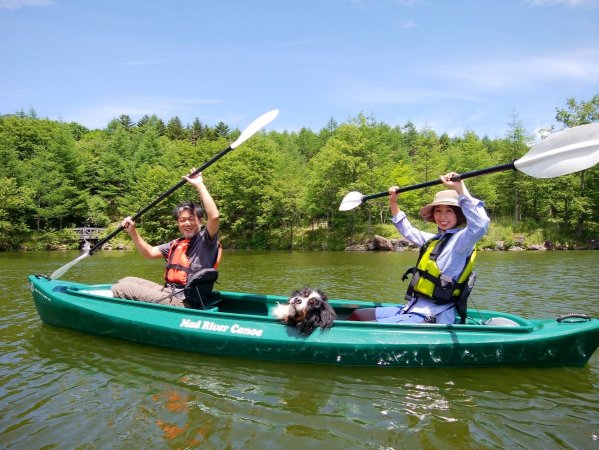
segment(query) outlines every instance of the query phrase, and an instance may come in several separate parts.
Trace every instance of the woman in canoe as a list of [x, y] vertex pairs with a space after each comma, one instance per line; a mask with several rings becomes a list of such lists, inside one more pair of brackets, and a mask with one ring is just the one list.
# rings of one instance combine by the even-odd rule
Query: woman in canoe
[[421, 322], [445, 324], [454, 324], [457, 311], [464, 321], [465, 317], [465, 303], [468, 290], [468, 280], [471, 273], [475, 255], [474, 249], [477, 242], [486, 234], [490, 220], [484, 208], [484, 202], [471, 196], [462, 180], [452, 181], [452, 177], [457, 177], [457, 173], [451, 172], [439, 178], [448, 189], [436, 193], [433, 202], [420, 209], [420, 215], [427, 221], [434, 222], [439, 230], [437, 234], [421, 231], [412, 226], [405, 213], [399, 209], [397, 200], [399, 187], [394, 186], [389, 189], [389, 202], [392, 214], [392, 221], [397, 229], [407, 240], [421, 248], [416, 267], [409, 269], [403, 279], [411, 272], [412, 278], [406, 294], [407, 306], [400, 306], [357, 309], [350, 315], [349, 320], [372, 321], [391, 323], [417, 323]]
[[192, 177], [182, 177], [197, 189], [201, 202], [205, 209], [207, 220], [202, 230], [203, 212], [201, 207], [191, 202], [186, 202], [178, 205], [174, 212], [180, 232], [182, 237], [171, 242], [156, 246], [151, 246], [140, 236], [131, 217], [125, 218], [121, 224], [130, 236], [139, 252], [147, 258], [166, 258], [165, 279], [165, 284], [160, 284], [137, 277], [125, 277], [112, 287], [113, 295], [117, 297], [181, 307], [193, 307], [190, 301], [186, 299], [184, 290], [188, 280], [194, 279], [203, 269], [212, 268], [217, 260], [218, 252], [218, 246], [219, 212], [215, 203], [204, 183], [202, 173]]

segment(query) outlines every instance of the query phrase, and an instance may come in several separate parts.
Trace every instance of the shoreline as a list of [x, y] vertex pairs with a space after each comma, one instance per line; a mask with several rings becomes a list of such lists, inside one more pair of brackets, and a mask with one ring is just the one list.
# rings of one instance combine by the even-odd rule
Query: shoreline
[[[586, 244], [557, 244], [550, 241], [545, 241], [544, 243], [530, 244], [525, 244], [523, 238], [522, 241], [516, 241], [514, 245], [508, 245], [503, 241], [494, 241], [491, 245], [479, 246], [479, 251], [553, 251], [576, 250], [599, 250], [599, 241], [595, 240], [591, 240]], [[344, 251], [419, 251], [419, 247], [415, 246], [405, 239], [401, 238], [396, 238], [390, 239], [376, 235], [360, 244], [354, 244], [346, 246]]]
[[[324, 250], [354, 252], [379, 251], [394, 251], [398, 252], [409, 251], [419, 251], [419, 247], [415, 246], [403, 238], [386, 238], [377, 234], [370, 238], [364, 239], [361, 243], [349, 244], [341, 248], [331, 249], [326, 241], [317, 245], [313, 242], [308, 246], [295, 246], [260, 248], [253, 246], [239, 246], [231, 242], [226, 243], [221, 241], [225, 250], [243, 249], [254, 250], [295, 250], [318, 251]], [[499, 241], [485, 241], [476, 246], [481, 251], [509, 251], [513, 252], [526, 251], [556, 251], [579, 250], [599, 250], [599, 240], [592, 239], [585, 243], [555, 243], [548, 240], [542, 243], [526, 243], [524, 237], [511, 242]], [[16, 249], [2, 249], [0, 252], [62, 251], [76, 250], [84, 251], [83, 247], [65, 244], [46, 245], [45, 248], [37, 248], [26, 246]], [[107, 243], [95, 251], [135, 251], [134, 246], [122, 242], [112, 243]]]

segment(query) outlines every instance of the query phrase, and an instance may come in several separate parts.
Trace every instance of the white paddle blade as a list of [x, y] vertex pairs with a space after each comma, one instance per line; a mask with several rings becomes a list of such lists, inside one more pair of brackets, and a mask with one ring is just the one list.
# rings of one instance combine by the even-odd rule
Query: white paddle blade
[[57, 279], [60, 277], [65, 273], [73, 266], [77, 264], [80, 260], [84, 259], [89, 256], [90, 256], [90, 252], [85, 252], [74, 260], [58, 269], [51, 274], [50, 279], [55, 280], [53, 279]]
[[279, 109], [274, 109], [264, 114], [255, 120], [243, 131], [239, 137], [235, 142], [230, 145], [231, 149], [234, 149], [240, 145], [252, 136], [261, 129], [271, 122], [277, 117], [279, 113]]
[[519, 170], [531, 176], [538, 178], [552, 178], [588, 169], [599, 163], [599, 123], [583, 125], [566, 129], [551, 135], [538, 144], [534, 145], [528, 153], [514, 162], [514, 166]]
[[359, 192], [353, 191], [347, 194], [343, 199], [338, 210], [343, 211], [347, 211], [355, 208], [361, 204], [363, 195]]

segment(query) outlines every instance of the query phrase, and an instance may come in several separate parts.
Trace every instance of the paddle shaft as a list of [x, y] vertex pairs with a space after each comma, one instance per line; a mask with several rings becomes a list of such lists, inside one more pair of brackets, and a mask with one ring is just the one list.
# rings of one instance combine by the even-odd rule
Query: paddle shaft
[[[514, 162], [504, 164], [461, 174], [457, 177], [453, 177], [451, 181], [456, 181], [474, 177], [482, 175], [515, 169]], [[434, 180], [418, 184], [399, 188], [398, 193], [410, 191], [437, 185], [443, 182], [439, 179]], [[389, 195], [388, 191], [386, 192], [381, 192], [362, 196], [361, 201], [365, 201]]]
[[[149, 210], [188, 182], [185, 180], [181, 180], [176, 184], [162, 194], [139, 211], [135, 215], [131, 216], [133, 221], [137, 220]], [[230, 145], [229, 147], [220, 152], [211, 159], [205, 163], [199, 168], [189, 174], [188, 177], [192, 177], [198, 174], [224, 156], [234, 148]], [[118, 234], [125, 228], [121, 225], [107, 236], [103, 238], [89, 250], [89, 256], [99, 248]]]

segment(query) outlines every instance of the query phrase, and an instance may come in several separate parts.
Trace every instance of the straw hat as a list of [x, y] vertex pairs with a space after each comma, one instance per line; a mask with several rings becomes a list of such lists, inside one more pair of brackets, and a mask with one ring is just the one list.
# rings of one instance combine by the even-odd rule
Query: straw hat
[[[460, 208], [460, 213], [461, 210], [458, 199], [460, 195], [454, 190], [444, 190], [436, 193], [432, 203], [421, 208], [420, 213], [421, 216], [425, 221], [434, 222], [433, 214], [435, 206], [439, 205], [443, 205], [454, 206]], [[462, 214], [458, 214], [458, 224], [462, 223], [461, 218]]]

